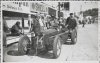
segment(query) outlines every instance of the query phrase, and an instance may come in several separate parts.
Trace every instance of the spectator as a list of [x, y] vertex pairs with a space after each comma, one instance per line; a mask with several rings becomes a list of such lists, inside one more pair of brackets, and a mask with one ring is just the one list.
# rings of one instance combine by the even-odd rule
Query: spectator
[[82, 23], [83, 24], [82, 27], [85, 27], [86, 22], [85, 18], [83, 18]]
[[18, 35], [18, 37], [21, 33], [22, 29], [20, 26], [20, 22], [17, 21], [15, 25], [12, 26], [11, 31], [12, 35], [16, 35], [14, 36]]
[[3, 20], [3, 46], [7, 47], [7, 43], [5, 42], [7, 41], [6, 38], [6, 34], [9, 30], [9, 28], [5, 20]]

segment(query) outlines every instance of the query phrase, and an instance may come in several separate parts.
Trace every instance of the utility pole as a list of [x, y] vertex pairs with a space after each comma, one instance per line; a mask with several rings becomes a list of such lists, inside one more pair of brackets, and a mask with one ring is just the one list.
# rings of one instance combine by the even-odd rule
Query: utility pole
[[60, 2], [58, 2], [58, 20], [60, 20]]

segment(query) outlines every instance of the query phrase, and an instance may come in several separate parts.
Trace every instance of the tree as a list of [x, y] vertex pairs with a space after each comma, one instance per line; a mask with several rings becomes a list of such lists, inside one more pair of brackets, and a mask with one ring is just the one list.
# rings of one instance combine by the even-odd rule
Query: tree
[[83, 12], [83, 16], [85, 17], [86, 16], [98, 17], [98, 8], [92, 8], [94, 9], [90, 9]]

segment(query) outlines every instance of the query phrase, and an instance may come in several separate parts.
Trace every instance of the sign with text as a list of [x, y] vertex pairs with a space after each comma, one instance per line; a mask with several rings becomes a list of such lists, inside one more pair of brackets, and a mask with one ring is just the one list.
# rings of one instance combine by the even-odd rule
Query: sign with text
[[30, 12], [29, 7], [28, 7], [21, 5], [21, 6], [18, 4], [16, 4], [12, 2], [8, 2], [6, 3], [2, 3], [2, 9], [7, 11], [11, 11], [24, 13], [29, 13]]
[[40, 3], [31, 3], [30, 8], [31, 12], [38, 12], [42, 13], [43, 12], [47, 12], [47, 10], [48, 8], [44, 5]]

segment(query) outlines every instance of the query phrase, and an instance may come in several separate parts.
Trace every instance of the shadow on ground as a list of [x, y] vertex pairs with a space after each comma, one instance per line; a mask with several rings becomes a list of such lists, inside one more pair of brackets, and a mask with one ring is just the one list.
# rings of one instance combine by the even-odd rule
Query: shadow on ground
[[22, 54], [17, 50], [11, 50], [7, 52], [8, 55], [15, 56], [22, 56], [26, 55], [31, 56], [36, 56], [47, 59], [53, 59], [53, 54], [49, 52], [45, 51], [39, 51], [37, 55], [35, 51], [36, 50], [31, 50], [26, 54]]
[[8, 51], [7, 54], [13, 56], [23, 56], [25, 54], [21, 54], [19, 51], [15, 50], [10, 50], [12, 51]]
[[[27, 54], [23, 54], [21, 53], [17, 50], [11, 50], [7, 52], [8, 55], [15, 56], [22, 56], [26, 55], [31, 56], [36, 56], [47, 59], [53, 59], [53, 53], [45, 51], [45, 50], [41, 51], [39, 50], [37, 55], [35, 49], [32, 49], [30, 50], [29, 51]], [[63, 44], [70, 45], [75, 45], [70, 42], [72, 41], [69, 42], [70, 41], [66, 42]]]
[[67, 41], [63, 44], [68, 45], [74, 45], [76, 44], [71, 42], [71, 41]]

